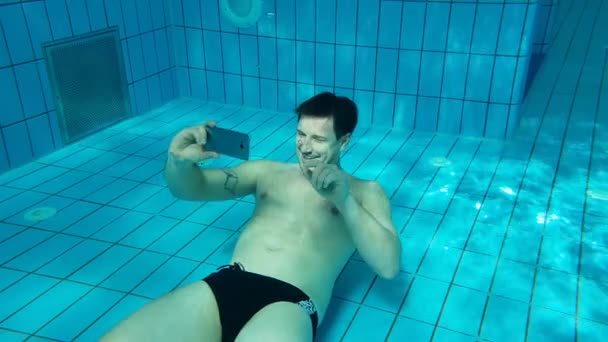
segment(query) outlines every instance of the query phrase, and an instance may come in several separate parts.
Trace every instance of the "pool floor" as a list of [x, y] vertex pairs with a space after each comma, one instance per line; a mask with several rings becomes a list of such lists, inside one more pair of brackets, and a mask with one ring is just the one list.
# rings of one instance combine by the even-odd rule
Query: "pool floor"
[[[596, 341], [608, 334], [608, 223], [606, 212], [607, 188], [600, 182], [606, 162], [606, 151], [573, 144], [569, 149], [519, 138], [507, 142], [418, 132], [397, 131], [380, 127], [359, 127], [342, 159], [344, 168], [358, 177], [378, 180], [391, 197], [394, 223], [399, 231], [403, 247], [401, 274], [392, 281], [377, 278], [357, 255], [352, 257], [337, 281], [330, 309], [319, 331], [319, 341], [479, 341], [575, 341]], [[198, 280], [229, 261], [231, 250], [254, 208], [253, 196], [231, 201], [202, 203], [177, 200], [167, 191], [162, 174], [168, 142], [179, 129], [213, 119], [222, 127], [250, 133], [252, 157], [294, 162], [294, 115], [181, 98], [151, 112], [119, 124], [0, 177], [0, 341], [42, 340], [93, 341], [137, 308], [175, 288]], [[223, 156], [205, 167], [223, 167], [239, 161]]]

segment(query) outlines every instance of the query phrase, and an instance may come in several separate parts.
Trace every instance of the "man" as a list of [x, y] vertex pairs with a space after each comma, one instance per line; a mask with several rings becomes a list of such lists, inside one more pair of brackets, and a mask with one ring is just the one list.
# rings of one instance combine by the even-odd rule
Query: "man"
[[255, 212], [238, 240], [230, 263], [199, 282], [177, 289], [145, 306], [120, 324], [103, 338], [107, 341], [312, 341], [326, 312], [337, 277], [356, 249], [369, 266], [382, 278], [391, 279], [399, 273], [401, 246], [391, 216], [389, 200], [378, 182], [361, 180], [347, 174], [340, 166], [340, 154], [346, 147], [357, 123], [357, 107], [351, 100], [328, 93], [321, 93], [304, 102], [297, 108], [298, 120], [296, 143], [298, 164], [289, 164], [264, 160], [247, 161], [228, 169], [200, 169], [196, 163], [218, 155], [203, 149], [206, 139], [206, 126], [215, 126], [213, 122], [183, 130], [172, 141], [166, 166], [166, 176], [169, 189], [178, 198], [195, 201], [212, 201], [232, 199], [254, 194], [256, 199]]

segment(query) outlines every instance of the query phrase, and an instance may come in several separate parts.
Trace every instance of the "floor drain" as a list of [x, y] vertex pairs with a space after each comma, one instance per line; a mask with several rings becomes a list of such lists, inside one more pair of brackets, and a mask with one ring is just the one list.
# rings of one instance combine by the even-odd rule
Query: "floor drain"
[[431, 163], [433, 166], [440, 167], [444, 167], [450, 165], [451, 163], [447, 158], [443, 157], [435, 157], [431, 159]]
[[40, 221], [45, 220], [52, 217], [56, 214], [57, 210], [55, 208], [49, 207], [41, 207], [30, 210], [26, 214], [25, 212], [24, 218], [29, 221]]

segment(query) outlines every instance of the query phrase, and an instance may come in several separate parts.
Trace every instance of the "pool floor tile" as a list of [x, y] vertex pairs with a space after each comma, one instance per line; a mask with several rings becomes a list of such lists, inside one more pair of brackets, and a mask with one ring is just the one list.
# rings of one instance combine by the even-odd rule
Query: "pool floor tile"
[[449, 291], [445, 305], [439, 321], [439, 326], [451, 330], [470, 335], [476, 336], [480, 326], [483, 315], [487, 294], [483, 292], [478, 291], [459, 286], [453, 285]]
[[548, 309], [543, 308], [533, 305], [530, 315], [528, 333], [528, 339], [532, 340], [545, 339], [553, 341], [571, 341], [575, 339], [576, 330], [575, 325], [575, 317], [570, 315]]
[[413, 279], [413, 283], [402, 307], [399, 314], [409, 318], [435, 325], [439, 317], [443, 303], [449, 287], [449, 283], [447, 283], [419, 276]]
[[399, 316], [396, 321], [388, 337], [388, 342], [415, 341], [430, 341], [433, 333], [433, 325], [408, 318]]
[[352, 321], [342, 341], [373, 341], [384, 340], [388, 333], [392, 323], [396, 315], [388, 312], [364, 306], [361, 306]]
[[528, 304], [501, 296], [491, 295], [483, 319], [481, 330], [481, 338], [491, 341], [520, 341], [525, 339], [526, 331], [528, 308]]

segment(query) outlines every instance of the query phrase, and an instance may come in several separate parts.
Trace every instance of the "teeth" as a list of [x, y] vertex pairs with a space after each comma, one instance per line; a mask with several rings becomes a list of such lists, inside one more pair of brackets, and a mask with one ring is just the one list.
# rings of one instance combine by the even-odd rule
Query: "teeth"
[[319, 163], [318, 159], [314, 158], [304, 158], [302, 162], [303, 162], [304, 165], [309, 166], [315, 166]]

